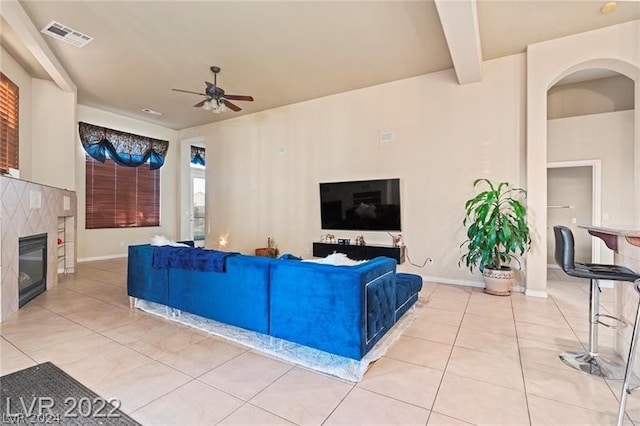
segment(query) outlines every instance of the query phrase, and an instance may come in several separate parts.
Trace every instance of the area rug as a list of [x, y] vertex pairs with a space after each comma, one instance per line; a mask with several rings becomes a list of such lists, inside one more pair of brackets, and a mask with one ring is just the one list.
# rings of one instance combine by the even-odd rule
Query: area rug
[[163, 305], [141, 299], [137, 299], [134, 306], [155, 315], [186, 325], [196, 328], [216, 336], [222, 337], [282, 360], [289, 362], [320, 372], [338, 377], [353, 382], [357, 382], [361, 380], [371, 363], [382, 357], [393, 343], [414, 320], [421, 305], [420, 299], [403, 316], [379, 342], [359, 361], [326, 352], [263, 334], [222, 323], [185, 312], [176, 310]]
[[30, 424], [43, 425], [47, 424], [74, 425], [139, 426], [140, 424], [119, 410], [119, 403], [116, 399], [107, 401], [77, 381], [49, 361], [35, 366], [12, 373], [0, 377], [0, 424]]

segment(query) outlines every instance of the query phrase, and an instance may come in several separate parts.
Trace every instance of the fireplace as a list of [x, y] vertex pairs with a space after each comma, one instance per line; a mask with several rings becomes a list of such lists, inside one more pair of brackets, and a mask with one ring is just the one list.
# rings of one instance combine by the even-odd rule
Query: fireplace
[[46, 290], [47, 264], [47, 233], [19, 238], [19, 275], [18, 279], [19, 295], [19, 307], [23, 306], [28, 302]]

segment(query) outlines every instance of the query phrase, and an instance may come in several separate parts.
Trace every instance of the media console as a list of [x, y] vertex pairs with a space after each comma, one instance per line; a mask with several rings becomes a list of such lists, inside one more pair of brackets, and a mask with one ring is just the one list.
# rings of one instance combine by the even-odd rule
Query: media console
[[405, 246], [398, 247], [386, 246], [364, 245], [338, 244], [330, 243], [313, 242], [313, 257], [325, 257], [335, 252], [346, 254], [350, 259], [359, 260], [368, 260], [379, 256], [383, 256], [395, 259], [398, 264], [405, 262]]

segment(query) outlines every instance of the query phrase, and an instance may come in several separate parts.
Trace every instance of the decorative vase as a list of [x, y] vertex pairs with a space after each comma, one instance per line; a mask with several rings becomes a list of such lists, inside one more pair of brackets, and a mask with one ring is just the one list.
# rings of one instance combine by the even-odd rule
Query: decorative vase
[[515, 276], [514, 272], [510, 267], [503, 266], [498, 269], [485, 268], [483, 272], [483, 276], [485, 284], [485, 292], [493, 295], [506, 296], [511, 294], [511, 290], [515, 280]]

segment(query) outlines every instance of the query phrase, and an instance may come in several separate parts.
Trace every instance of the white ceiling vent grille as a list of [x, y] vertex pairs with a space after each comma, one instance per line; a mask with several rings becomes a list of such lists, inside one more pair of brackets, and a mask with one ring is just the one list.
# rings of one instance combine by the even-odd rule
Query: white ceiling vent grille
[[41, 31], [43, 33], [73, 46], [78, 47], [82, 47], [94, 39], [94, 38], [77, 31], [55, 21], [52, 21], [44, 27]]

